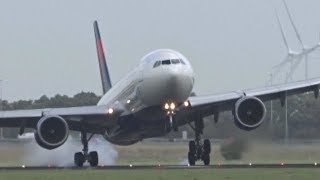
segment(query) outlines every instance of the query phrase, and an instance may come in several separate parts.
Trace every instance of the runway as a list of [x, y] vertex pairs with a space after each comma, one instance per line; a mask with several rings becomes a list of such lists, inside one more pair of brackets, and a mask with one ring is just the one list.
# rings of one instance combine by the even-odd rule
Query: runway
[[64, 170], [62, 169], [69, 170], [153, 170], [157, 169], [164, 170], [190, 169], [237, 169], [246, 168], [246, 169], [250, 168], [254, 169], [259, 168], [320, 168], [320, 164], [315, 163], [311, 164], [286, 164], [282, 163], [278, 164], [252, 164], [248, 163], [250, 164], [226, 164], [206, 166], [198, 165], [200, 166], [192, 166], [170, 165], [145, 165], [147, 166], [142, 165], [136, 166], [132, 165], [124, 166], [104, 166], [92, 167], [88, 166], [82, 167], [67, 167], [45, 166], [25, 166], [25, 165], [18, 167], [19, 166], [11, 167], [0, 167], [0, 171], [21, 170]]

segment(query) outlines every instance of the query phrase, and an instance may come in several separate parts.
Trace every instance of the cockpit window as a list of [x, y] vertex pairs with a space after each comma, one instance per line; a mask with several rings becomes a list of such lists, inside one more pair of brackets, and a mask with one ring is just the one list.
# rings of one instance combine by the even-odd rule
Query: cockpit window
[[161, 65], [161, 61], [157, 61], [157, 63], [156, 61], [153, 67], [154, 68], [155, 68]]
[[174, 64], [179, 64], [180, 62], [180, 60], [178, 59], [171, 59], [171, 63]]
[[176, 64], [180, 64], [180, 63], [184, 65], [186, 65], [186, 63], [181, 59], [170, 59], [172, 60], [167, 60], [157, 61], [154, 63], [153, 68], [155, 68], [161, 65], [161, 64], [164, 65]]
[[162, 65], [170, 65], [171, 63], [171, 61], [169, 60], [163, 60], [162, 63]]
[[183, 65], [187, 65], [186, 64], [181, 58], [180, 60]]

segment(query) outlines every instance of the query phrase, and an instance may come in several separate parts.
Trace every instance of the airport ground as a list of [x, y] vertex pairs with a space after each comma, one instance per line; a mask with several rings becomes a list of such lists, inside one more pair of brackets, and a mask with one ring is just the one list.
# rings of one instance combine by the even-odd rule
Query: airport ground
[[272, 179], [277, 180], [279, 179], [284, 180], [314, 180], [320, 178], [320, 171], [317, 169], [185, 169], [181, 170], [46, 170], [28, 171], [24, 170], [12, 171], [0, 171], [0, 180], [17, 180], [22, 179], [26, 180], [33, 179], [50, 180], [54, 179], [65, 180], [73, 179], [82, 180], [111, 179], [119, 179], [142, 180], [149, 180], [153, 179], [160, 180], [197, 180], [212, 179], [257, 180], [268, 180]]
[[[237, 164], [258, 163], [312, 163], [316, 162], [320, 163], [320, 142], [311, 143], [305, 143], [301, 142], [297, 143], [292, 143], [288, 145], [276, 143], [264, 142], [259, 142], [255, 141], [255, 142], [250, 143], [248, 150], [243, 153], [243, 157], [241, 160], [231, 161], [225, 161], [220, 152], [220, 148], [219, 144], [213, 144], [212, 147], [213, 147], [211, 161], [214, 164]], [[129, 146], [112, 146], [118, 153], [113, 165], [127, 165], [131, 164], [136, 165], [186, 165], [188, 148], [187, 142], [170, 142], [164, 141], [158, 142], [151, 141], [147, 141]], [[23, 165], [25, 156], [33, 156], [37, 151], [34, 152], [29, 150], [26, 155], [26, 147], [29, 142], [6, 141], [7, 142], [0, 142], [0, 166], [19, 166]], [[71, 162], [73, 159], [73, 152], [66, 152]], [[38, 145], [34, 143], [31, 145], [38, 149]], [[80, 143], [79, 145], [76, 150], [81, 150]]]
[[[279, 179], [283, 180], [290, 179], [320, 179], [320, 173], [319, 168], [239, 168], [226, 169], [220, 168], [198, 169], [157, 169], [152, 168], [148, 169], [119, 169], [115, 170], [109, 169], [103, 169], [99, 170], [95, 169], [69, 170], [71, 169], [51, 170], [0, 170], [0, 180], [5, 179], [22, 179], [26, 180], [31, 179], [57, 179], [61, 180], [66, 179], [116, 179], [165, 179], [182, 179], [186, 180], [191, 179], [235, 179], [239, 180], [244, 179], [248, 180], [253, 179]], [[238, 164], [259, 163], [311, 163], [320, 162], [320, 143], [293, 143], [286, 145], [275, 143], [268, 143], [256, 142], [251, 144], [247, 152], [244, 153], [242, 159], [237, 161], [225, 161], [221, 155], [219, 149], [219, 145], [213, 144], [213, 155], [211, 161], [215, 164]], [[181, 165], [186, 164], [187, 142], [160, 142], [146, 141], [132, 146], [125, 147], [115, 146], [115, 148], [118, 153], [118, 157], [115, 162], [115, 165], [120, 165], [127, 166], [131, 163], [133, 166], [142, 165], [156, 165], [161, 164], [161, 166], [170, 165]], [[24, 162], [22, 157], [26, 155], [24, 152], [24, 148], [28, 142], [21, 143], [8, 141], [0, 143], [0, 166], [21, 166]], [[73, 152], [70, 152], [70, 158], [73, 158]]]
[[[243, 157], [241, 160], [231, 161], [225, 161], [220, 152], [220, 147], [217, 143], [212, 145], [213, 149], [212, 151], [211, 162], [214, 164], [234, 164], [263, 163], [312, 163], [316, 162], [320, 164], [320, 142], [312, 143], [304, 143], [300, 142], [287, 145], [276, 143], [264, 142], [254, 142], [249, 145], [248, 150], [243, 153]], [[164, 141], [158, 142], [150, 141], [146, 141], [130, 146], [111, 146], [116, 150], [118, 154], [114, 161], [113, 165], [159, 165], [157, 164], [166, 165], [186, 165], [187, 161], [186, 157], [188, 151], [187, 142], [168, 142]], [[27, 153], [26, 148], [29, 142], [6, 141], [7, 142], [0, 142], [0, 166], [17, 166], [26, 165], [25, 156], [32, 156], [39, 157], [38, 145], [34, 143], [32, 145], [35, 149], [30, 151], [30, 145]], [[66, 151], [67, 157], [63, 155], [63, 159], [70, 158], [69, 162], [73, 162], [73, 149]], [[75, 150], [82, 150], [79, 143], [79, 147], [75, 146]], [[48, 154], [43, 151], [44, 156]], [[99, 155], [103, 157], [102, 153]]]
[[[264, 142], [251, 142], [248, 148], [248, 151], [244, 152], [241, 160], [229, 161], [224, 160], [220, 152], [220, 145], [214, 144], [211, 146], [213, 147], [211, 161], [214, 164], [238, 164], [259, 163], [309, 163], [320, 162], [320, 143], [293, 143], [288, 145], [276, 143]], [[171, 165], [185, 165], [188, 149], [188, 142], [172, 142], [168, 143], [160, 142], [146, 142], [134, 145], [130, 147], [117, 147], [119, 154], [117, 164], [122, 165], [132, 164], [143, 165], [154, 165], [158, 164]]]

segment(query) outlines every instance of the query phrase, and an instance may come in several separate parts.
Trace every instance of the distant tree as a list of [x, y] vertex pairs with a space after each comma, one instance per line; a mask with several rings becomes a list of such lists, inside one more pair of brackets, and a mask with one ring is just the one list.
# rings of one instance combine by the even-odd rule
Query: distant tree
[[33, 108], [32, 104], [33, 106], [33, 101], [31, 100], [21, 100], [11, 103], [11, 105], [10, 105], [12, 109], [31, 109]]
[[39, 99], [34, 101], [33, 104], [33, 108], [44, 108], [48, 107], [50, 103], [50, 99], [45, 95], [44, 95], [39, 98]]
[[73, 105], [77, 106], [81, 106], [96, 105], [100, 99], [100, 97], [95, 94], [91, 92], [82, 92], [80, 93], [79, 93], [73, 96]]

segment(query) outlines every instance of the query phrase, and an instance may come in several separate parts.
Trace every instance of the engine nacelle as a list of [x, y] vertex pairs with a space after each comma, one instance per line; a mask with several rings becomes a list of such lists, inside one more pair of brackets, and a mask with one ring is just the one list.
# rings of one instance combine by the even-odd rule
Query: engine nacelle
[[54, 149], [64, 144], [67, 139], [69, 135], [69, 128], [67, 123], [62, 117], [58, 116], [45, 116], [41, 118], [37, 124], [36, 128], [35, 139], [38, 144], [42, 147], [49, 150]]
[[235, 107], [234, 113], [235, 121], [236, 126], [244, 130], [251, 130], [255, 129], [261, 125], [265, 117], [266, 113], [266, 108], [264, 104], [259, 98], [255, 97], [243, 97], [236, 102]]

